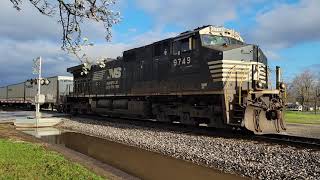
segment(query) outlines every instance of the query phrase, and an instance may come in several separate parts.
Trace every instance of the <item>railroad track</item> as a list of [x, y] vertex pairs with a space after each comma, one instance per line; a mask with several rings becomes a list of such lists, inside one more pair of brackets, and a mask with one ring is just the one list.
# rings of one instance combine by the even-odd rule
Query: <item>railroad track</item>
[[309, 138], [305, 137], [295, 136], [280, 134], [270, 134], [266, 135], [258, 136], [255, 138], [272, 142], [278, 142], [276, 143], [291, 145], [304, 148], [308, 147], [309, 148], [315, 148], [320, 149], [320, 139], [314, 138]]
[[252, 133], [245, 132], [237, 130], [232, 130], [220, 129], [208, 127], [196, 126], [198, 127], [174, 123], [167, 123], [163, 122], [153, 121], [152, 120], [148, 121], [136, 118], [119, 118], [97, 115], [78, 115], [77, 117], [94, 120], [103, 121], [107, 120], [109, 122], [128, 124], [143, 127], [157, 129], [157, 130], [172, 131], [179, 133], [194, 135], [208, 136], [215, 137], [232, 138], [258, 141], [258, 142], [284, 145], [293, 146], [299, 148], [311, 148], [320, 149], [320, 139], [303, 137], [286, 135], [287, 134], [275, 134], [259, 135], [255, 135]]

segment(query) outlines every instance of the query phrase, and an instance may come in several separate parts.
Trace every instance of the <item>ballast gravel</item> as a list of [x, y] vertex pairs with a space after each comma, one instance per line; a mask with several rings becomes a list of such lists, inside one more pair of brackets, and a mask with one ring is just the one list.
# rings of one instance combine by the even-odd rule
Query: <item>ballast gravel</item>
[[320, 150], [297, 148], [289, 146], [265, 143], [251, 140], [204, 136], [165, 129], [141, 126], [128, 123], [120, 123], [79, 118], [65, 119], [59, 127], [68, 129], [122, 143], [171, 156], [177, 158], [189, 161], [226, 172], [240, 175], [257, 179], [320, 179]]

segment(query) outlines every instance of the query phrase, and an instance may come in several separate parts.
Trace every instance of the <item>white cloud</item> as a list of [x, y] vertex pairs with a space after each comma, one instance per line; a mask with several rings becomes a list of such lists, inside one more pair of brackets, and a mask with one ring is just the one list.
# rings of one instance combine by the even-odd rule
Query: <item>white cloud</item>
[[183, 27], [184, 28], [191, 28], [208, 24], [223, 25], [227, 21], [233, 20], [237, 17], [236, 12], [237, 5], [238, 5], [244, 1], [224, 0], [225, 1], [216, 0], [200, 0], [198, 1], [190, 0], [136, 0], [139, 6], [146, 11], [156, 17], [157, 23], [156, 23], [159, 27], [169, 24], [175, 24]]
[[66, 68], [77, 64], [78, 62], [66, 55], [60, 48], [58, 44], [47, 41], [39, 41], [41, 40], [19, 42], [12, 40], [2, 40], [0, 44], [0, 52], [1, 56], [0, 63], [0, 76], [1, 78], [0, 85], [4, 85], [10, 83], [14, 83], [23, 81], [28, 78], [33, 77], [32, 72], [32, 59], [38, 56], [43, 56], [43, 70], [44, 76], [63, 75], [67, 74]]
[[[44, 76], [64, 75], [67, 74], [66, 69], [71, 66], [78, 65], [79, 61], [63, 52], [61, 49], [61, 30], [60, 24], [57, 23], [58, 17], [48, 17], [41, 14], [28, 2], [23, 2], [22, 11], [17, 11], [13, 7], [9, 0], [0, 1], [0, 52], [1, 56], [0, 61], [1, 64], [0, 69], [0, 86], [23, 81], [28, 78], [33, 77], [31, 68], [32, 66], [32, 59], [38, 56], [43, 56], [43, 68]], [[90, 41], [94, 41], [98, 40], [103, 43], [105, 32], [103, 27], [101, 24], [93, 23], [86, 23], [82, 30], [83, 36], [89, 37]], [[121, 46], [117, 44], [113, 45], [99, 46], [94, 50], [92, 52], [93, 56], [99, 56], [95, 54], [107, 53], [105, 55], [112, 55], [112, 53], [120, 55]]]
[[309, 41], [320, 41], [320, 10], [319, 12], [320, 4], [320, 0], [302, 0], [297, 4], [279, 4], [274, 8], [260, 14], [256, 16], [257, 26], [251, 33], [250, 38], [262, 45], [269, 48], [277, 49], [289, 47], [302, 43]]
[[60, 27], [55, 19], [45, 16], [41, 15], [37, 10], [28, 3], [24, 3], [21, 11], [18, 11], [12, 7], [12, 2], [11, 4], [9, 0], [5, 0], [0, 2], [0, 37], [3, 38], [19, 40], [44, 39], [60, 40]]

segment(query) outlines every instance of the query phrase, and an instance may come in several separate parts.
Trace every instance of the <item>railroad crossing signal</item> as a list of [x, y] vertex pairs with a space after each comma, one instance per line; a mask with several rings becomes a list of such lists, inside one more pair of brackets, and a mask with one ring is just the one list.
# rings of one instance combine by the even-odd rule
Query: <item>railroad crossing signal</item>
[[41, 85], [49, 85], [50, 81], [47, 79], [41, 79], [40, 82]]
[[33, 65], [32, 70], [33, 74], [39, 74], [40, 70], [41, 62], [40, 61], [40, 57], [39, 57], [35, 59], [33, 59]]
[[[41, 79], [40, 80], [40, 85], [49, 85], [50, 83], [51, 82], [47, 79], [43, 78]], [[29, 82], [30, 82], [31, 85], [35, 84], [36, 86], [38, 83], [38, 79], [30, 79], [26, 81]]]

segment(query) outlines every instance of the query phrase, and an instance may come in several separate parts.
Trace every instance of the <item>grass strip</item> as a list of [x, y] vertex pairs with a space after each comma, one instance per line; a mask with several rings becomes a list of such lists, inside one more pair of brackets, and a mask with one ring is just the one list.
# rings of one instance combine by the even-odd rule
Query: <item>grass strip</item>
[[104, 179], [80, 165], [67, 160], [61, 155], [55, 152], [46, 150], [45, 148], [39, 145], [25, 142], [10, 140], [0, 139], [0, 179], [49, 179], [84, 179], [82, 180], [91, 179]]
[[320, 126], [320, 113], [316, 114], [313, 112], [306, 112], [290, 111], [286, 111], [285, 114], [285, 120], [287, 123], [291, 123], [308, 124], [319, 124]]

